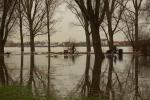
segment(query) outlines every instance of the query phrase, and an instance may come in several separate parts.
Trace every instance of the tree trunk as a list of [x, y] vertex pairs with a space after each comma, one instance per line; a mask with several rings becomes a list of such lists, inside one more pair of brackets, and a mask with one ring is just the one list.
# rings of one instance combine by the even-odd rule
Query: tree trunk
[[20, 35], [21, 45], [21, 52], [24, 52], [24, 46], [23, 37], [20, 33], [21, 37]]
[[84, 16], [84, 20], [85, 24], [84, 26], [86, 39], [87, 52], [88, 53], [92, 52], [91, 51], [91, 43], [90, 38], [89, 25], [87, 20]]
[[50, 23], [49, 14], [49, 8], [48, 1], [46, 0], [46, 4], [47, 16], [47, 26], [48, 38], [48, 52], [49, 54], [51, 50], [50, 47], [50, 29], [49, 26], [50, 28], [50, 24], [49, 21]]
[[21, 4], [21, 0], [19, 0], [19, 17], [20, 25], [19, 23], [20, 27], [20, 34], [21, 46], [21, 52], [24, 52], [24, 48], [23, 37], [23, 32], [22, 28], [23, 30], [22, 25], [22, 17]]
[[88, 28], [88, 26], [85, 26], [85, 30], [86, 38], [87, 52], [88, 53], [92, 52], [91, 51], [91, 48], [90, 35]]
[[114, 32], [113, 34], [112, 24], [111, 19], [112, 21], [111, 16], [111, 15], [109, 11], [109, 6], [106, 14], [107, 16], [108, 27], [109, 41], [109, 49], [112, 50], [113, 50], [114, 45], [113, 44], [114, 40], [113, 42], [113, 36]]
[[31, 18], [29, 18], [28, 22], [29, 20], [29, 25], [30, 31], [29, 29], [30, 33], [30, 49], [32, 54], [34, 54], [35, 50], [34, 38], [35, 36], [33, 30], [33, 23]]
[[138, 10], [136, 7], [135, 14], [135, 50], [138, 51], [138, 19], [139, 21], [138, 17], [138, 13], [139, 15]]
[[30, 43], [31, 53], [33, 54], [35, 51], [35, 47], [34, 40], [34, 36], [32, 35], [30, 35]]
[[2, 41], [0, 41], [0, 54], [3, 55], [4, 53], [4, 45]]
[[112, 80], [113, 66], [113, 56], [112, 56], [108, 59], [109, 61], [109, 67], [108, 76], [108, 80], [106, 88], [106, 93], [109, 94], [109, 93], [112, 89]]
[[110, 50], [113, 50], [114, 49], [114, 45], [113, 42], [114, 42], [113, 38], [113, 34], [111, 32], [109, 36], [110, 40]]
[[22, 24], [22, 18], [20, 18], [20, 35], [21, 47], [21, 52], [24, 52], [24, 42], [23, 44], [24, 40], [23, 42], [23, 37]]
[[52, 52], [51, 51], [50, 42], [50, 32], [48, 32], [48, 53]]
[[[101, 44], [100, 36], [99, 31], [99, 26], [94, 24], [95, 23], [91, 23], [91, 29], [92, 35], [93, 47], [95, 55], [95, 63], [94, 66], [99, 66], [99, 64], [96, 60], [99, 60], [104, 58], [104, 55], [102, 51]], [[97, 63], [96, 64], [96, 62], [97, 62]]]

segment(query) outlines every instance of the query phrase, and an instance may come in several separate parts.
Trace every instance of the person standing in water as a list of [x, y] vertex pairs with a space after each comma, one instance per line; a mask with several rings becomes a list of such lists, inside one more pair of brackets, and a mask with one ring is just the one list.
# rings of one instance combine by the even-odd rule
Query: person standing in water
[[72, 50], [72, 54], [74, 54], [76, 50], [75, 45], [76, 44], [73, 44], [71, 50]]

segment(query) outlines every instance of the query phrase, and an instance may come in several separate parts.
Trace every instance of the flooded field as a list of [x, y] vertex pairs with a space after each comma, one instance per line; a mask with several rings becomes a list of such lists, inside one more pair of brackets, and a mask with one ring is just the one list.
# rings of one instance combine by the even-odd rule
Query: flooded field
[[[27, 100], [95, 100], [95, 99], [88, 99], [91, 97], [101, 97], [96, 99], [96, 100], [149, 100], [150, 96], [150, 57], [141, 56], [129, 54], [124, 54], [121, 58], [117, 55], [110, 56], [106, 55], [104, 60], [100, 61], [102, 65], [97, 68], [93, 68], [94, 60], [94, 55], [84, 55], [86, 54], [78, 55], [54, 55], [48, 56], [48, 54], [34, 55], [27, 55], [16, 53], [20, 50], [15, 48], [10, 49], [6, 48], [13, 53], [9, 55], [5, 55], [5, 64], [1, 65], [0, 80], [1, 88], [4, 83], [6, 87], [7, 86], [19, 86], [23, 87], [30, 86], [30, 92], [27, 92], [33, 95], [32, 99], [24, 99]], [[48, 50], [46, 48], [37, 48], [41, 52]], [[0, 94], [0, 98], [7, 97], [7, 94]], [[39, 99], [33, 99], [37, 97], [38, 96], [43, 97]], [[52, 99], [46, 98], [49, 94]], [[25, 100], [23, 99], [11, 99], [14, 100]], [[1, 99], [4, 100], [11, 100], [9, 99]], [[129, 48], [125, 49], [129, 51]], [[10, 89], [11, 92], [15, 92]], [[84, 50], [83, 48], [80, 49]]]
[[[7, 52], [12, 52], [14, 54], [20, 54], [20, 48], [18, 47], [6, 47], [5, 50]], [[62, 52], [66, 49], [68, 48], [66, 47], [51, 47], [51, 51], [54, 52]], [[47, 52], [47, 47], [37, 47], [36, 46], [35, 51], [39, 53], [46, 52]], [[128, 47], [124, 46], [125, 47], [116, 47], [119, 49], [123, 49], [124, 52], [132, 52], [132, 47]], [[82, 52], [86, 52], [86, 47], [76, 47], [77, 51]], [[23, 52], [28, 53], [30, 52], [30, 48], [29, 47], [25, 47], [25, 51]], [[106, 50], [110, 49], [107, 47], [102, 47], [104, 53], [105, 51], [106, 53]], [[91, 52], [93, 52], [93, 48], [91, 48]]]

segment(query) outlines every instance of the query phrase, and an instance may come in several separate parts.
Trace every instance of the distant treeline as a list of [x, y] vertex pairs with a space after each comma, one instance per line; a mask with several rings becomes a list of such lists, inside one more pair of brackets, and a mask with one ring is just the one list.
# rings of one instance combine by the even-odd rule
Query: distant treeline
[[[51, 47], [62, 47], [71, 46], [72, 43], [66, 42], [60, 42], [62, 43], [58, 42], [52, 42], [51, 45]], [[14, 41], [11, 41], [7, 42], [5, 47], [20, 47], [21, 45], [21, 43], [17, 42], [19, 43], [12, 42]], [[130, 43], [131, 42], [123, 41], [116, 41], [114, 44], [117, 46], [131, 46]], [[47, 42], [41, 41], [36, 41], [35, 44], [36, 47], [47, 47], [48, 46]], [[74, 43], [76, 47], [86, 47], [87, 46], [86, 42], [78, 42]], [[30, 42], [24, 42], [24, 46], [26, 47], [30, 47]], [[102, 46], [108, 46], [108, 44], [104, 43], [103, 42]], [[91, 42], [91, 46], [94, 46], [92, 44]]]

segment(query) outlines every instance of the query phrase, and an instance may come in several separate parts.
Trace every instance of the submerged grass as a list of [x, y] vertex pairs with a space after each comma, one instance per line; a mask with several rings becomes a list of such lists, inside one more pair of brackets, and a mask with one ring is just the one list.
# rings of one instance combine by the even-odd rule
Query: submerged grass
[[47, 95], [45, 96], [46, 95], [42, 96], [33, 94], [32, 90], [28, 87], [26, 86], [20, 86], [22, 87], [18, 86], [0, 86], [0, 100], [57, 100], [57, 96], [56, 98], [55, 95]]
[[33, 93], [32, 89], [27, 86], [0, 86], [0, 100], [108, 100], [108, 98], [102, 97], [88, 97], [84, 98], [86, 97], [81, 98], [83, 97], [77, 98], [72, 97], [74, 98], [63, 99], [58, 97], [54, 94], [54, 93], [50, 95], [41, 95], [43, 94], [39, 95], [33, 94]]

